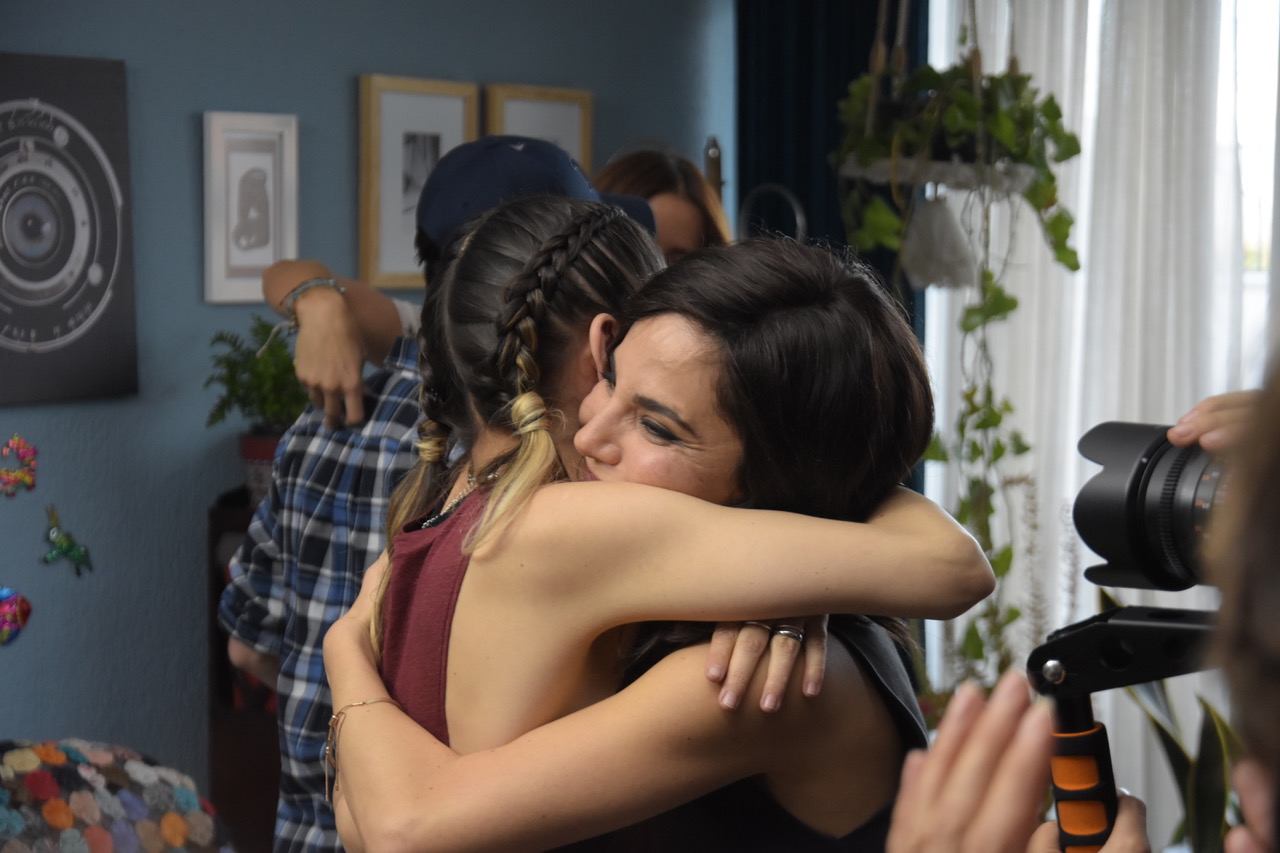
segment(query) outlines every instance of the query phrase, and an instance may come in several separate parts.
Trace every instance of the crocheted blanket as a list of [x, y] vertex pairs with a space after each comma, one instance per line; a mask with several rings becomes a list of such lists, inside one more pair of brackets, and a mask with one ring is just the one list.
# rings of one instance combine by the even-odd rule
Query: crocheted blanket
[[37, 743], [26, 741], [0, 740], [0, 853], [199, 853], [234, 853], [226, 825], [218, 819], [212, 805], [199, 795], [190, 777], [147, 758], [130, 749], [75, 739]]

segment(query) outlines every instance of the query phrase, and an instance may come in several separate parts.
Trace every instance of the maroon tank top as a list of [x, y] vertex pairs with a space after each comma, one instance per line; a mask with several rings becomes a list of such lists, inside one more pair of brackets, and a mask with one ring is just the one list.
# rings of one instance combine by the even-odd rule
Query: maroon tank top
[[390, 579], [383, 601], [383, 648], [380, 671], [391, 696], [402, 705], [406, 713], [447, 746], [449, 738], [445, 703], [450, 632], [459, 592], [469, 564], [469, 557], [462, 553], [462, 544], [479, 518], [485, 505], [482, 495], [474, 492], [450, 513], [424, 528], [422, 518], [408, 524], [395, 536]]

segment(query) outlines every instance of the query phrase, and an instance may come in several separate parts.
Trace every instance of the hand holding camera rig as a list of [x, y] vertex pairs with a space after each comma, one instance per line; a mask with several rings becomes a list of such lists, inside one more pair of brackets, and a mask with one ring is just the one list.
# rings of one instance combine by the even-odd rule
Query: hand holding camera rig
[[[1093, 692], [1148, 682], [1204, 669], [1204, 651], [1215, 616], [1212, 612], [1148, 607], [1120, 607], [1055, 631], [1028, 658], [1027, 671], [1034, 688], [1054, 700], [1056, 753], [1052, 761], [1053, 790], [1058, 813], [1061, 850], [1068, 853], [1096, 850], [1106, 841], [1116, 820], [1117, 799], [1105, 727], [1094, 720], [1090, 696]], [[1203, 582], [1199, 556], [1211, 508], [1223, 492], [1223, 469], [1210, 453], [1198, 446], [1176, 447], [1167, 440], [1168, 427], [1114, 422], [1094, 426], [1078, 443], [1081, 455], [1104, 466], [1081, 490], [1074, 505], [1074, 521], [1081, 538], [1107, 562], [1086, 569], [1085, 577], [1096, 584], [1148, 589], [1182, 590]]]

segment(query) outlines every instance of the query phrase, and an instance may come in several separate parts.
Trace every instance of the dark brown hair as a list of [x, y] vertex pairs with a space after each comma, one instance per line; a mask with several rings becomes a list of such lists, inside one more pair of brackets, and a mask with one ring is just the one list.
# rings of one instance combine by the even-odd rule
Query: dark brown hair
[[594, 185], [601, 192], [639, 196], [647, 199], [662, 193], [673, 193], [691, 202], [699, 210], [704, 246], [724, 245], [730, 242], [729, 222], [717, 193], [694, 163], [673, 153], [654, 150], [642, 150], [623, 155], [610, 161], [596, 175]]
[[1221, 514], [1213, 519], [1208, 548], [1209, 579], [1221, 590], [1222, 600], [1215, 640], [1215, 658], [1224, 668], [1232, 698], [1233, 715], [1247, 750], [1258, 758], [1276, 783], [1280, 785], [1280, 729], [1275, 722], [1280, 711], [1280, 567], [1280, 436], [1280, 373], [1273, 368], [1267, 385], [1258, 399], [1251, 426], [1228, 464], [1230, 475]]
[[[865, 521], [919, 461], [932, 436], [934, 411], [931, 387], [920, 344], [895, 301], [885, 292], [874, 272], [862, 263], [786, 239], [756, 238], [742, 243], [694, 251], [652, 279], [632, 301], [623, 323], [624, 330], [649, 317], [674, 314], [693, 322], [718, 346], [722, 370], [717, 389], [717, 406], [742, 441], [743, 456], [736, 476], [747, 506], [849, 521]], [[683, 627], [677, 631], [645, 629], [676, 646], [695, 640]], [[906, 631], [901, 619], [876, 619], [905, 643]]]

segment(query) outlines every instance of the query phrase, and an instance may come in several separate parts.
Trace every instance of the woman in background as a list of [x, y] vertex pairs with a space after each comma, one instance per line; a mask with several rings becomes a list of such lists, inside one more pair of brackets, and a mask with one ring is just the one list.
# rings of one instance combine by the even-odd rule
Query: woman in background
[[669, 264], [693, 249], [728, 244], [732, 238], [729, 223], [717, 192], [694, 163], [674, 153], [655, 150], [640, 150], [614, 158], [599, 171], [593, 182], [600, 192], [641, 197], [648, 201], [656, 223], [656, 239]]

